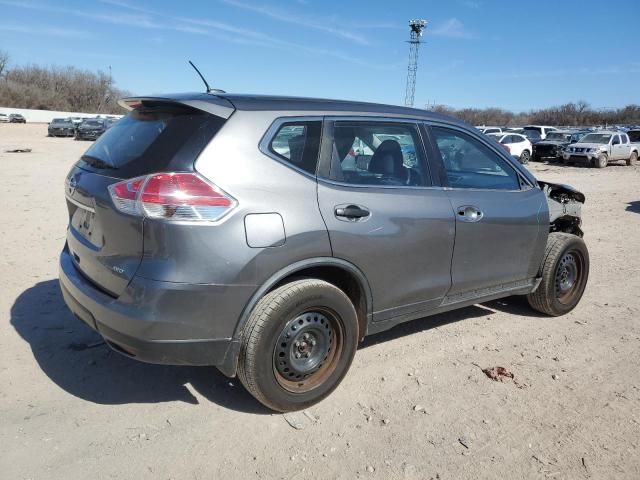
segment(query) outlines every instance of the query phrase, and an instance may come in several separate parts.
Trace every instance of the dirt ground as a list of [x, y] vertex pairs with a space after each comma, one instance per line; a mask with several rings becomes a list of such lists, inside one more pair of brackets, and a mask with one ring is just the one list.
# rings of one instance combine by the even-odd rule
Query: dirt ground
[[[8, 479], [84, 479], [88, 478], [155, 479], [305, 478], [456, 479], [500, 478], [639, 479], [640, 471], [640, 167], [610, 166], [604, 170], [541, 164], [530, 165], [539, 178], [572, 184], [585, 193], [584, 230], [591, 257], [591, 277], [580, 307], [566, 317], [550, 319], [535, 314], [518, 297], [480, 305], [406, 324], [367, 339], [359, 350], [349, 374], [334, 394], [313, 409], [293, 415], [274, 414], [261, 407], [236, 380], [229, 380], [215, 369], [145, 365], [113, 353], [64, 307], [57, 281], [57, 257], [64, 243], [67, 216], [63, 192], [64, 175], [89, 144], [64, 138], [46, 138], [46, 125], [0, 125], [0, 163], [4, 187], [0, 191], [0, 449], [0, 477]], [[480, 368], [502, 366], [514, 373], [515, 381], [495, 382], [486, 377]], [[30, 147], [32, 153], [3, 153], [9, 147]]]

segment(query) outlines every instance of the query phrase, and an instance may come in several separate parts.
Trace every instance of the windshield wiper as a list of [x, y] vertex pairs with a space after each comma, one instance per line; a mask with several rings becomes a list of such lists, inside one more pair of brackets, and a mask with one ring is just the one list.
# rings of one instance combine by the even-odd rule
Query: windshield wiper
[[108, 163], [103, 160], [96, 157], [84, 154], [80, 159], [89, 165], [96, 168], [107, 169], [117, 170], [118, 168]]

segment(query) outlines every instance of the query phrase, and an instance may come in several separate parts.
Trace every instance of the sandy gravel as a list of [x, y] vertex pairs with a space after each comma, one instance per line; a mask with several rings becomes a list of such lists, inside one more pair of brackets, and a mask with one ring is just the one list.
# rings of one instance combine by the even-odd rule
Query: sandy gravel
[[[0, 246], [0, 477], [8, 479], [85, 479], [89, 478], [152, 479], [304, 478], [457, 479], [499, 478], [640, 479], [640, 167], [611, 166], [602, 170], [536, 164], [531, 167], [539, 178], [573, 184], [585, 192], [584, 229], [591, 256], [591, 278], [581, 305], [566, 317], [551, 319], [534, 314], [520, 299], [507, 299], [413, 322], [368, 339], [360, 349], [345, 381], [330, 398], [305, 413], [285, 416], [264, 411], [235, 380], [230, 381], [214, 369], [143, 365], [110, 352], [93, 332], [72, 317], [63, 304], [57, 283], [57, 256], [65, 241], [66, 213], [63, 191], [63, 177], [88, 144], [61, 138], [45, 138], [45, 125], [0, 125], [0, 160], [3, 184], [0, 194]], [[515, 374], [515, 381], [493, 382], [479, 368], [503, 366]], [[32, 154], [3, 153], [7, 146], [31, 147]]]

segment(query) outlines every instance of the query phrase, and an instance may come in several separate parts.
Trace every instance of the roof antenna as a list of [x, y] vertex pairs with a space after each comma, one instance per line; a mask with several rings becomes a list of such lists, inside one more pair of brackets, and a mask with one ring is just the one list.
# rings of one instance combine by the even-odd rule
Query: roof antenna
[[189, 65], [190, 64], [200, 77], [205, 85], [207, 94], [208, 93], [227, 93], [224, 91], [219, 89], [211, 88], [206, 80], [202, 74], [199, 70], [191, 60], [188, 60]]

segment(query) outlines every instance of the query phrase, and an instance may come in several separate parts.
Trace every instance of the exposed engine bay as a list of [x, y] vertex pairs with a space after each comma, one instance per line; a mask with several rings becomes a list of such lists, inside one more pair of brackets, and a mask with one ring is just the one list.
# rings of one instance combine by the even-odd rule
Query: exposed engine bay
[[547, 198], [549, 210], [550, 232], [561, 232], [570, 233], [583, 238], [583, 233], [581, 229], [581, 207], [585, 200], [584, 194], [569, 185], [559, 184], [542, 181], [537, 182], [543, 190]]

